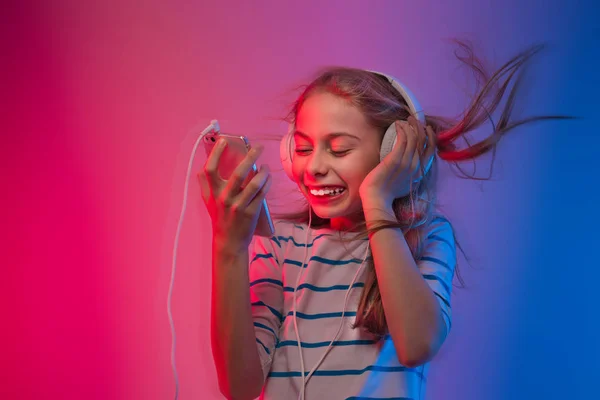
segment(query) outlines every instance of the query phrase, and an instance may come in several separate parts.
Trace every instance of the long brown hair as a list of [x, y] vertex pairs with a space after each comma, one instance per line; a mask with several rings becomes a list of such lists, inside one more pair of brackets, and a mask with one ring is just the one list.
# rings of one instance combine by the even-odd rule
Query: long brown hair
[[[456, 40], [458, 46], [466, 55], [455, 54], [457, 58], [471, 69], [476, 80], [477, 92], [464, 113], [456, 119], [425, 115], [426, 124], [432, 127], [435, 134], [437, 156], [430, 170], [411, 190], [409, 195], [394, 200], [393, 207], [397, 222], [380, 221], [368, 230], [365, 221], [356, 228], [359, 233], [354, 239], [367, 237], [381, 229], [397, 228], [402, 230], [415, 260], [419, 260], [423, 252], [423, 230], [435, 217], [435, 186], [438, 158], [452, 164], [461, 171], [462, 177], [480, 179], [463, 171], [459, 163], [468, 160], [473, 160], [490, 151], [494, 151], [499, 140], [509, 131], [520, 125], [537, 120], [571, 118], [566, 116], [538, 116], [516, 121], [510, 119], [517, 91], [521, 84], [523, 65], [544, 47], [535, 45], [518, 54], [503, 65], [490, 77], [480, 61], [475, 57], [469, 44]], [[303, 91], [293, 104], [285, 120], [291, 123], [295, 121], [298, 112], [307, 98], [316, 92], [327, 92], [340, 96], [363, 112], [370, 124], [379, 129], [382, 136], [388, 126], [397, 120], [406, 120], [410, 114], [409, 108], [404, 100], [385, 78], [364, 70], [345, 67], [329, 67], [322, 70], [311, 83], [303, 87]], [[387, 325], [373, 261], [367, 263], [365, 284], [359, 303], [354, 327], [361, 327], [376, 335], [387, 334]], [[498, 121], [493, 127], [491, 135], [471, 145], [467, 134], [491, 119], [491, 114], [496, 110], [509, 87], [514, 82]], [[309, 207], [300, 211], [286, 214], [276, 214], [276, 218], [303, 223], [308, 223], [310, 211], [312, 227], [326, 226], [330, 221], [318, 217]], [[463, 281], [457, 266], [455, 276], [463, 286]], [[459, 138], [467, 145], [459, 148]]]

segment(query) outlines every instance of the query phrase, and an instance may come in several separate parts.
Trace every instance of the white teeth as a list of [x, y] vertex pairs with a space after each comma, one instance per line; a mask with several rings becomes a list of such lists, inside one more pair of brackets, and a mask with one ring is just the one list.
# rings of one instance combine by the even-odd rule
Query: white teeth
[[340, 194], [346, 189], [342, 188], [334, 188], [332, 189], [312, 189], [311, 188], [310, 193], [316, 196], [320, 196], [329, 195], [331, 196]]

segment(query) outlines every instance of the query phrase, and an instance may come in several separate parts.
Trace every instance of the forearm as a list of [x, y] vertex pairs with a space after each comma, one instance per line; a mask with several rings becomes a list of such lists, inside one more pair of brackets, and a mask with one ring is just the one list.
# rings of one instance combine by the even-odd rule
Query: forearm
[[[414, 260], [409, 247], [400, 229], [382, 229], [370, 237], [370, 244], [388, 328], [397, 351], [400, 362], [407, 366], [415, 366], [425, 363], [433, 357], [442, 343], [445, 330], [444, 322], [439, 305], [432, 291], [423, 278]], [[378, 209], [365, 212], [368, 227], [372, 227], [374, 222], [380, 220], [392, 220], [393, 213], [389, 210]]]
[[211, 324], [211, 335], [213, 355], [218, 376], [221, 392], [229, 399], [254, 399], [259, 395], [264, 381], [256, 340], [252, 318], [248, 272], [248, 250], [233, 253], [213, 242], [213, 248]]

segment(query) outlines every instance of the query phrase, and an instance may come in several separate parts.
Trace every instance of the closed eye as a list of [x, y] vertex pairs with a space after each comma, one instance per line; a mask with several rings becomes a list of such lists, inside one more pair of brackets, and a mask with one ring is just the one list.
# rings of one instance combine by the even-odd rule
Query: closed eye
[[343, 150], [337, 151], [331, 150], [331, 154], [332, 154], [337, 157], [341, 157], [346, 155], [350, 152], [349, 148], [348, 150]]
[[308, 155], [311, 150], [312, 149], [295, 148], [295, 153], [299, 155]]
[[[346, 150], [336, 151], [330, 150], [330, 152], [333, 156], [338, 157], [342, 157], [346, 155], [350, 152], [350, 150]], [[311, 154], [309, 153], [313, 150], [311, 149], [296, 148], [295, 151], [296, 154], [301, 156]]]

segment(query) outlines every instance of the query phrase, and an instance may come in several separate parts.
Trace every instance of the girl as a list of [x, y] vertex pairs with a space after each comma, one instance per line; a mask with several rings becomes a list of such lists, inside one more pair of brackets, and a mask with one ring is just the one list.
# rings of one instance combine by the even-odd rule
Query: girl
[[[282, 163], [309, 203], [305, 211], [281, 217], [275, 224], [276, 232], [272, 238], [252, 237], [262, 202], [271, 185], [271, 175], [265, 165], [246, 187], [240, 187], [262, 149], [254, 148], [226, 182], [215, 172], [225, 144], [216, 145], [199, 176], [203, 198], [211, 216], [213, 231], [213, 277], [211, 329], [213, 353], [221, 392], [230, 399], [323, 399], [359, 399], [374, 398], [423, 399], [428, 363], [440, 349], [451, 327], [451, 289], [456, 270], [456, 245], [451, 224], [435, 211], [434, 180], [438, 159], [454, 162], [470, 160], [495, 148], [502, 135], [519, 124], [537, 119], [562, 117], [539, 117], [508, 123], [517, 85], [516, 80], [497, 126], [488, 138], [459, 150], [455, 142], [490, 118], [516, 72], [541, 47], [534, 47], [513, 58], [489, 78], [471, 55], [471, 66], [477, 77], [487, 81], [462, 118], [456, 122], [424, 114], [413, 95], [402, 84], [385, 75], [352, 68], [328, 68], [309, 84], [294, 104], [290, 114], [291, 130], [282, 142]], [[499, 80], [509, 74], [499, 87]]]

